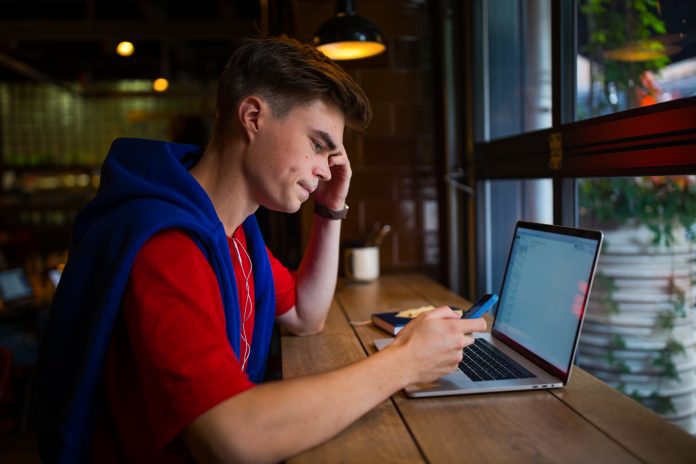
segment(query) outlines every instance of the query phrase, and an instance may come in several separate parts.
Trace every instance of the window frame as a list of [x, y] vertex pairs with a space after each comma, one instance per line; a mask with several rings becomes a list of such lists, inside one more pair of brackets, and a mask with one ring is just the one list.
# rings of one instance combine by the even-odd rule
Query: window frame
[[[575, 122], [577, 39], [577, 1], [551, 1], [552, 123], [550, 128], [499, 139], [474, 143], [465, 155], [476, 185], [484, 185], [487, 180], [553, 178], [554, 224], [577, 226], [576, 179], [583, 177], [628, 176], [681, 174], [696, 172], [696, 97], [690, 97], [587, 119]], [[487, 219], [482, 212], [487, 208], [486, 189], [481, 189], [476, 205], [477, 226], [470, 225], [471, 235], [476, 237], [477, 265], [468, 267], [469, 287], [483, 291], [476, 281], [476, 275], [487, 275], [485, 251], [490, 245], [483, 231]], [[469, 86], [485, 84], [488, 70], [485, 60], [486, 49], [485, 28], [477, 27], [469, 39], [461, 43], [463, 48], [470, 47], [474, 50], [465, 69], [464, 78]], [[474, 93], [474, 97], [463, 103], [468, 106], [471, 119], [464, 121], [467, 136], [472, 137], [475, 131], [484, 136], [488, 117], [487, 96]], [[469, 2], [464, 14], [477, 19], [476, 24], [486, 25], [488, 20], [485, 0]], [[552, 150], [558, 156], [558, 146], [551, 147], [552, 136], [560, 145], [560, 164], [551, 165]]]
[[[596, 176], [641, 175], [648, 172], [663, 175], [696, 170], [696, 156], [688, 156], [696, 154], [696, 97], [689, 97], [640, 108], [565, 124], [559, 126], [475, 145], [475, 157], [477, 180], [503, 178], [576, 177]], [[562, 156], [560, 169], [552, 169], [549, 165], [550, 153], [549, 138], [554, 134], [560, 134], [562, 143]]]

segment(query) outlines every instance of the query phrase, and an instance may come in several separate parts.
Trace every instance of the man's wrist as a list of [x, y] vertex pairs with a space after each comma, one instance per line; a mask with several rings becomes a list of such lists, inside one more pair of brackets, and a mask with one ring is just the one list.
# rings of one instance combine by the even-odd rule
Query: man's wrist
[[344, 203], [342, 208], [334, 209], [329, 208], [315, 201], [314, 208], [314, 213], [324, 218], [337, 220], [346, 218], [349, 209], [348, 205]]
[[377, 353], [386, 356], [389, 360], [389, 364], [394, 367], [386, 369], [394, 374], [390, 377], [395, 381], [397, 386], [396, 390], [398, 390], [412, 384], [417, 383], [419, 379], [418, 372], [418, 367], [414, 362], [414, 357], [408, 352], [408, 348], [401, 344], [392, 343], [383, 350]]

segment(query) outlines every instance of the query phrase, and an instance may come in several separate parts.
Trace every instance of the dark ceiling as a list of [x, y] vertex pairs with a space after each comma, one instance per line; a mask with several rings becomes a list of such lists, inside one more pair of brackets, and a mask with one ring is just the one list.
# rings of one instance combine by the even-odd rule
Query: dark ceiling
[[[90, 82], [120, 79], [153, 78], [162, 75], [175, 79], [216, 79], [232, 51], [242, 38], [252, 36], [260, 30], [261, 5], [269, 5], [266, 0], [0, 0], [0, 80], [13, 80], [22, 79]], [[136, 50], [133, 56], [125, 58], [115, 54], [115, 45], [122, 40], [128, 40], [134, 43]]]
[[[163, 75], [173, 80], [215, 80], [231, 53], [243, 38], [262, 32], [287, 32], [294, 13], [296, 0], [0, 0], [0, 80], [36, 80], [85, 83], [121, 79], [151, 79]], [[663, 19], [671, 36], [679, 37], [679, 51], [671, 59], [677, 61], [696, 56], [696, 0], [665, 0], [661, 2]], [[125, 59], [115, 54], [115, 46], [121, 39], [135, 43], [136, 53]], [[334, 0], [314, 0], [318, 3], [324, 1], [334, 3]]]

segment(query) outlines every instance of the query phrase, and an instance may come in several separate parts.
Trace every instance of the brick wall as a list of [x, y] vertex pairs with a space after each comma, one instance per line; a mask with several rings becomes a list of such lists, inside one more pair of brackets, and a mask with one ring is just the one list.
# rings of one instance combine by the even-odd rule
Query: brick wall
[[[361, 60], [342, 62], [345, 69], [362, 85], [373, 105], [374, 121], [364, 134], [348, 134], [345, 140], [354, 175], [348, 200], [351, 210], [343, 230], [343, 240], [356, 240], [366, 237], [376, 222], [389, 224], [394, 228], [383, 244], [381, 252], [383, 270], [421, 270], [440, 279], [439, 206], [437, 188], [436, 163], [437, 156], [435, 136], [431, 38], [429, 9], [425, 1], [390, 0], [357, 1], [357, 13], [375, 23], [386, 38], [387, 51], [375, 57]], [[298, 0], [296, 4], [294, 34], [300, 40], [309, 41], [320, 24], [335, 13], [335, 3], [321, 0]], [[309, 208], [304, 208], [303, 214], [312, 217]]]

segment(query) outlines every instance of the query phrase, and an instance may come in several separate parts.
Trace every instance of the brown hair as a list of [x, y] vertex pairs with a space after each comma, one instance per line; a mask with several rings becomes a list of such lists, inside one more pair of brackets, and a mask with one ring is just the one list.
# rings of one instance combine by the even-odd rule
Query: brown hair
[[368, 98], [355, 80], [338, 65], [314, 47], [284, 36], [272, 38], [251, 39], [237, 49], [231, 57], [224, 69], [218, 83], [217, 104], [217, 116], [214, 133], [223, 140], [226, 132], [225, 125], [233, 118], [239, 103], [249, 95], [257, 94], [267, 100], [275, 117], [280, 118], [286, 116], [292, 107], [319, 98], [327, 98], [339, 107], [345, 116], [347, 127], [364, 131], [373, 116]]

